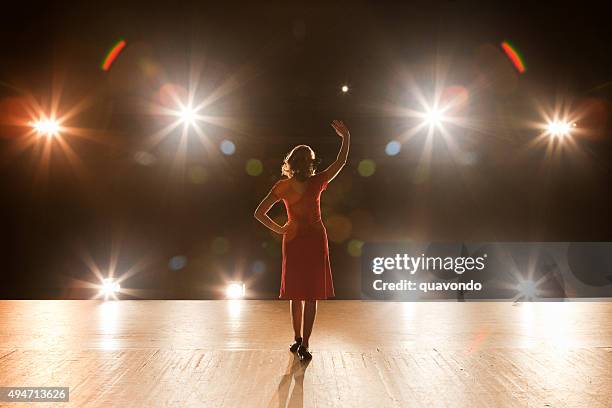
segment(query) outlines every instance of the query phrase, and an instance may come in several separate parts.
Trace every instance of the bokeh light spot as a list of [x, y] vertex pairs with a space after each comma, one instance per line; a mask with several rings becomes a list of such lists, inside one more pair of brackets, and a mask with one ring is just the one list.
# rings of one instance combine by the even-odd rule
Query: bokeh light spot
[[386, 145], [385, 149], [385, 153], [389, 156], [393, 156], [398, 155], [401, 149], [401, 144], [397, 141], [393, 140], [395, 141], [391, 141]]
[[469, 100], [469, 91], [464, 87], [460, 85], [453, 85], [455, 86], [450, 86], [444, 89], [440, 97], [440, 100], [443, 105], [447, 107], [447, 111], [452, 114], [456, 114], [463, 110], [466, 107]]
[[415, 169], [412, 174], [412, 180], [414, 184], [421, 184], [428, 180], [429, 174], [429, 170], [426, 165], [422, 164], [419, 164]]
[[224, 237], [217, 237], [212, 241], [211, 246], [211, 251], [216, 255], [223, 255], [229, 252], [230, 246], [229, 240]]
[[467, 152], [462, 152], [458, 155], [457, 159], [460, 164], [469, 166], [474, 165], [477, 163], [479, 158], [477, 153], [473, 151], [469, 151]]
[[228, 155], [232, 155], [235, 153], [236, 149], [235, 145], [232, 141], [225, 139], [220, 144], [220, 149], [223, 154]]
[[167, 83], [160, 86], [158, 98], [162, 106], [169, 108], [174, 108], [177, 102], [183, 100], [188, 100], [188, 93], [187, 89], [177, 84], [171, 83]]
[[358, 173], [363, 177], [368, 177], [372, 176], [375, 172], [376, 168], [375, 162], [369, 159], [365, 159], [361, 161], [360, 162], [358, 166]]
[[200, 165], [196, 165], [190, 168], [189, 175], [190, 181], [194, 184], [203, 184], [207, 181], [208, 177], [208, 173], [206, 169]]
[[266, 265], [263, 261], [259, 260], [254, 261], [251, 266], [251, 271], [256, 274], [260, 274], [265, 272], [266, 270]]
[[253, 176], [259, 176], [263, 171], [263, 165], [261, 161], [257, 159], [249, 159], [246, 164], [246, 171], [248, 175]]
[[350, 256], [357, 257], [361, 256], [362, 253], [363, 241], [357, 240], [358, 239], [353, 239], [348, 242], [347, 246], [347, 250]]
[[152, 154], [148, 152], [144, 151], [139, 151], [135, 153], [133, 157], [135, 161], [139, 164], [143, 166], [149, 166], [153, 165], [157, 162], [157, 158]]
[[171, 269], [176, 271], [181, 269], [185, 267], [187, 263], [187, 259], [185, 256], [179, 255], [180, 256], [175, 256], [170, 259], [168, 263], [168, 267]]

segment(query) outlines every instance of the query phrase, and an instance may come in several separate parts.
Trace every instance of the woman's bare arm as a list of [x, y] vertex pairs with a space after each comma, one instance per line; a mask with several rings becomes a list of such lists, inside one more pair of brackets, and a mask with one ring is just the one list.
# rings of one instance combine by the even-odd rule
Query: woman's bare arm
[[267, 195], [262, 201], [257, 208], [254, 215], [256, 219], [268, 228], [273, 231], [279, 234], [285, 234], [285, 228], [274, 221], [266, 213], [272, 208], [275, 203], [279, 201], [277, 197], [270, 191]]
[[349, 149], [350, 141], [350, 133], [347, 127], [342, 121], [334, 120], [331, 125], [334, 129], [339, 137], [341, 138], [342, 142], [337, 158], [327, 169], [322, 172], [324, 177], [327, 182], [332, 181], [345, 165], [347, 161]]

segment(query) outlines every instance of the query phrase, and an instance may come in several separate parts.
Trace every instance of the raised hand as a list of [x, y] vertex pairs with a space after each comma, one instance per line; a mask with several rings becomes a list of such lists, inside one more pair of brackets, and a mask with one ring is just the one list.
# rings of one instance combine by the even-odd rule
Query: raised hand
[[322, 172], [323, 177], [328, 183], [337, 175], [347, 162], [350, 140], [350, 133], [346, 125], [342, 121], [334, 120], [331, 124], [337, 134], [341, 139], [341, 146], [336, 159], [327, 169]]
[[343, 138], [343, 139], [349, 136], [350, 136], [349, 130], [343, 122], [344, 121], [342, 121], [336, 120], [332, 121], [331, 125], [334, 129], [339, 137]]

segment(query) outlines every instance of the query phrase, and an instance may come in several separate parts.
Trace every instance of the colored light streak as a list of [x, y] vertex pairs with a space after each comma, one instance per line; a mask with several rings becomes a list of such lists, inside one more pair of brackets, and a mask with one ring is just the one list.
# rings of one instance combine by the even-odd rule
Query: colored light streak
[[522, 58], [516, 49], [509, 43], [509, 42], [505, 41], [501, 43], [501, 46], [504, 51], [515, 67], [519, 73], [525, 73], [526, 69]]
[[121, 40], [113, 46], [108, 53], [105, 58], [103, 62], [101, 67], [103, 71], [108, 71], [113, 63], [126, 45], [126, 41]]

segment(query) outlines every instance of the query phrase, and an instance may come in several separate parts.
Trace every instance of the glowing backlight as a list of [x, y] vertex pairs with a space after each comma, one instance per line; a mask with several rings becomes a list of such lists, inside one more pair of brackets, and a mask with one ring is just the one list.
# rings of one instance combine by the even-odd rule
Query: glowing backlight
[[108, 71], [115, 60], [121, 52], [126, 45], [126, 41], [121, 40], [113, 46], [108, 53], [105, 58], [102, 64], [101, 70]]
[[105, 296], [113, 295], [114, 294], [119, 292], [120, 290], [120, 284], [116, 282], [111, 278], [106, 278], [108, 279], [103, 279], [102, 284], [100, 287], [100, 293]]
[[226, 296], [231, 299], [236, 299], [243, 298], [245, 295], [245, 284], [242, 282], [235, 281], [237, 282], [229, 282], [226, 289]]
[[575, 127], [575, 123], [573, 124], [569, 122], [561, 120], [555, 120], [548, 123], [547, 126], [547, 130], [550, 135], [554, 137], [563, 137], [569, 135], [573, 127]]
[[60, 130], [60, 126], [58, 122], [54, 120], [50, 119], [42, 119], [33, 123], [32, 126], [38, 134], [43, 135], [47, 135], [45, 136], [52, 137], [58, 135]]
[[515, 67], [519, 73], [523, 73], [527, 70], [520, 55], [512, 45], [509, 42], [505, 41], [501, 43], [501, 46], [504, 51]]

